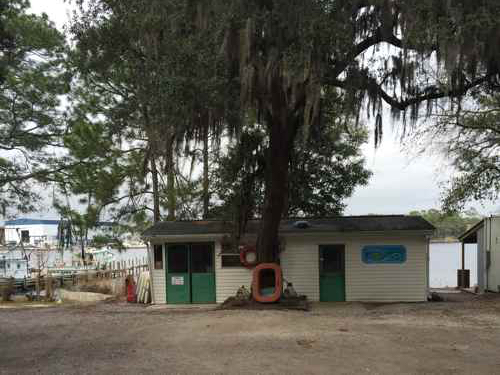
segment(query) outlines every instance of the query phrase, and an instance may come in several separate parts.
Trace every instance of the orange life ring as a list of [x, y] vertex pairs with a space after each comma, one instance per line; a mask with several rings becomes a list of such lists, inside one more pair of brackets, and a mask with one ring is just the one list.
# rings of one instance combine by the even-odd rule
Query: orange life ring
[[[252, 246], [242, 246], [241, 250], [240, 251], [240, 261], [244, 267], [250, 269], [256, 266], [257, 262], [257, 255], [256, 248]], [[247, 254], [249, 254], [250, 253], [254, 253], [255, 255], [255, 260], [252, 262], [248, 262], [247, 259]]]
[[[273, 263], [263, 263], [265, 264], [260, 264], [255, 268], [253, 272], [252, 289], [252, 295], [255, 300], [262, 303], [270, 303], [277, 302], [281, 298], [282, 292], [283, 282], [282, 275], [282, 271], [281, 267], [277, 264]], [[260, 273], [265, 270], [272, 270], [274, 273], [274, 290], [272, 294], [266, 295], [262, 294], [262, 290]]]

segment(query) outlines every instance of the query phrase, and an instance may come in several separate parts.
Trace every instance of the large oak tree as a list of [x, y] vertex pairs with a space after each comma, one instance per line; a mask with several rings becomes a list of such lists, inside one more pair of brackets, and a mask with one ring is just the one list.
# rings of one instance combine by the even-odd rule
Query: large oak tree
[[[334, 98], [342, 103], [344, 115], [356, 120], [364, 109], [375, 119], [377, 144], [381, 137], [383, 110], [390, 109], [394, 119], [401, 119], [404, 126], [417, 118], [423, 103], [428, 114], [434, 112], [436, 100], [461, 97], [471, 89], [490, 85], [498, 79], [500, 55], [498, 51], [500, 3], [486, 0], [459, 0], [446, 2], [438, 0], [221, 0], [212, 1], [190, 0], [172, 2], [145, 0], [124, 6], [121, 0], [90, 0], [94, 7], [83, 17], [75, 34], [92, 55], [87, 68], [112, 77], [118, 71], [132, 78], [134, 91], [123, 103], [137, 102], [155, 117], [151, 127], [151, 146], [169, 134], [205, 134], [207, 127], [216, 124], [235, 133], [241, 132], [246, 122], [232, 117], [236, 111], [242, 120], [255, 113], [256, 122], [264, 126], [268, 141], [265, 152], [265, 186], [261, 225], [257, 243], [259, 261], [275, 261], [277, 257], [279, 224], [287, 207], [287, 192], [290, 185], [290, 162], [300, 139], [307, 143], [311, 129], [322, 121], [325, 101]], [[191, 83], [204, 77], [218, 77], [228, 90], [205, 90]], [[199, 89], [201, 95], [182, 95], [187, 87]], [[220, 63], [203, 66], [202, 61], [220, 56]], [[202, 59], [194, 58], [193, 47], [200, 49]], [[159, 149], [172, 150], [162, 142]], [[179, 68], [186, 64], [188, 75]], [[221, 97], [226, 106], [218, 107]], [[227, 74], [220, 75], [221, 66]], [[206, 121], [211, 117], [219, 120]]]
[[449, 2], [430, 0], [415, 1], [405, 0], [296, 0], [246, 1], [225, 1], [227, 12], [224, 48], [227, 58], [239, 67], [234, 72], [241, 85], [240, 99], [243, 107], [256, 110], [267, 128], [269, 146], [267, 151], [265, 200], [257, 246], [259, 261], [273, 261], [277, 258], [279, 224], [286, 205], [285, 194], [289, 179], [288, 165], [296, 139], [300, 134], [307, 135], [310, 126], [320, 119], [322, 103], [326, 95], [333, 90], [347, 102], [354, 116], [364, 107], [376, 117], [376, 137], [378, 141], [382, 133], [381, 119], [384, 107], [390, 107], [394, 118], [415, 119], [422, 103], [427, 103], [428, 112], [433, 111], [433, 101], [443, 98], [463, 96], [469, 89], [496, 81], [499, 72], [500, 55], [498, 51], [500, 6], [497, 2], [464, 0]]

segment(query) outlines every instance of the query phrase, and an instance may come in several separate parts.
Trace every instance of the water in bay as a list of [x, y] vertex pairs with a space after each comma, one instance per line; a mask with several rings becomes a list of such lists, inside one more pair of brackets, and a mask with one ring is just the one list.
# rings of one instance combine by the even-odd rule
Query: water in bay
[[[461, 244], [457, 242], [455, 243], [430, 243], [430, 262], [429, 266], [430, 282], [430, 287], [434, 288], [453, 287], [457, 287], [457, 270], [462, 268], [461, 261]], [[477, 245], [473, 244], [465, 245], [465, 269], [470, 269], [470, 285], [473, 286], [477, 284]]]

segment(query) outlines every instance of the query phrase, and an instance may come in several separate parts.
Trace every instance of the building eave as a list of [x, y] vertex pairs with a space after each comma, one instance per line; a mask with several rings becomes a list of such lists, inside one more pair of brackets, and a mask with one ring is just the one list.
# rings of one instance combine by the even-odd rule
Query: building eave
[[[355, 236], [360, 237], [378, 237], [390, 235], [395, 237], [400, 236], [416, 236], [429, 237], [434, 234], [434, 230], [398, 230], [376, 231], [350, 231], [338, 232], [316, 231], [308, 231], [305, 228], [303, 232], [280, 232], [279, 235], [284, 237], [293, 238], [298, 238], [303, 237], [307, 238], [316, 237], [340, 237], [350, 237]], [[149, 242], [164, 241], [172, 241], [192, 239], [201, 240], [215, 240], [220, 239], [225, 236], [230, 236], [230, 233], [217, 233], [191, 234], [187, 233], [185, 234], [172, 235], [164, 234], [158, 234], [146, 236], [142, 236], [142, 239]], [[247, 237], [256, 237], [256, 234], [250, 233]]]
[[[472, 227], [460, 235], [458, 236], [458, 240], [461, 242], [467, 243], [468, 240], [474, 241], [470, 238], [473, 236], [484, 226], [484, 222], [485, 220], [483, 219]], [[476, 241], [472, 242], [469, 243], [476, 243]]]

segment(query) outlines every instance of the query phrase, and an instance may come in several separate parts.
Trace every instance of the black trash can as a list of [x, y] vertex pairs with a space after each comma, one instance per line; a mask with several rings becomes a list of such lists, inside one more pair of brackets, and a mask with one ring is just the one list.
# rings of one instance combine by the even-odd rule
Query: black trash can
[[470, 270], [466, 269], [460, 269], [458, 270], [457, 271], [457, 284], [459, 288], [470, 288]]

